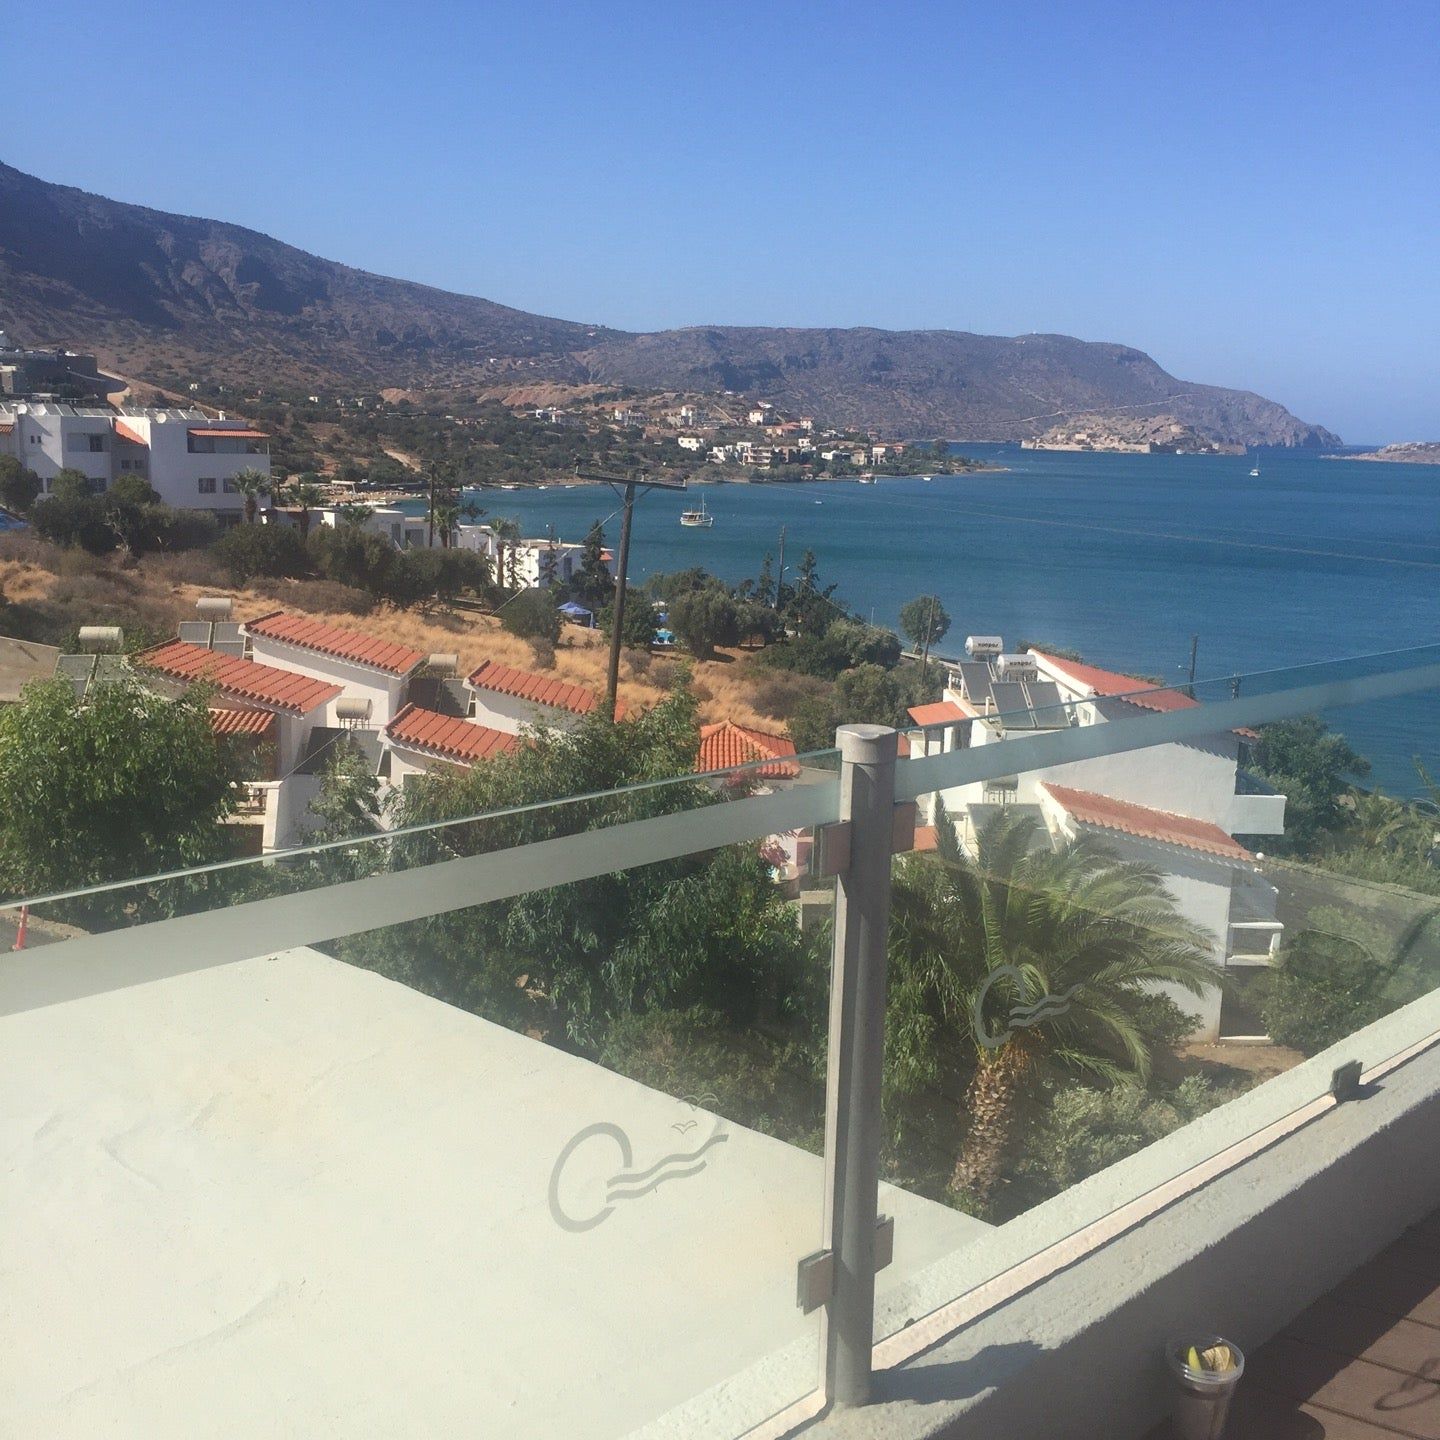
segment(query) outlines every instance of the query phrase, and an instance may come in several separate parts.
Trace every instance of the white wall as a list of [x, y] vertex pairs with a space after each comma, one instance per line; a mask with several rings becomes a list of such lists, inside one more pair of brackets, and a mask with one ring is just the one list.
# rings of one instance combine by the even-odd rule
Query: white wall
[[473, 702], [473, 719], [477, 723], [508, 734], [518, 734], [523, 726], [544, 726], [555, 729], [568, 730], [578, 725], [583, 717], [568, 710], [538, 705], [531, 701], [480, 688], [468, 686]]
[[308, 716], [309, 724], [337, 725], [336, 708], [339, 700], [346, 698], [369, 698], [373, 704], [367, 726], [382, 728], [391, 721], [402, 705], [409, 677], [392, 675], [369, 666], [357, 664], [263, 636], [250, 634], [253, 660], [276, 668], [317, 678], [342, 686], [342, 693]]

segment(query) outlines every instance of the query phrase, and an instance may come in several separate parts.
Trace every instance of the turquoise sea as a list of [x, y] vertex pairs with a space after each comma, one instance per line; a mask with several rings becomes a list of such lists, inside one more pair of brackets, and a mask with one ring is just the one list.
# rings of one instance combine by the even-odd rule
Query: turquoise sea
[[[984, 633], [1069, 647], [1099, 665], [1183, 681], [1193, 635], [1199, 634], [1199, 678], [1214, 678], [1440, 642], [1440, 467], [1380, 464], [1283, 451], [1261, 453], [1261, 478], [1251, 479], [1252, 457], [1154, 457], [1025, 452], [1014, 446], [956, 447], [1006, 469], [1001, 473], [778, 485], [708, 485], [702, 490], [717, 521], [711, 530], [681, 529], [677, 516], [696, 496], [653, 491], [637, 504], [631, 578], [700, 564], [730, 581], [756, 574], [785, 526], [787, 569], [812, 548], [824, 580], [859, 614], [893, 626], [902, 603], [920, 592], [937, 592], [954, 621], [943, 650], [957, 654], [967, 633]], [[1396, 794], [1418, 791], [1410, 756], [1420, 753], [1440, 766], [1440, 698], [1428, 697], [1336, 713], [1334, 721], [1375, 764], [1375, 781]], [[550, 488], [542, 492], [485, 490], [472, 497], [491, 514], [518, 518], [526, 532], [579, 540], [592, 520], [603, 519], [611, 542], [618, 539], [617, 503], [607, 488]]]

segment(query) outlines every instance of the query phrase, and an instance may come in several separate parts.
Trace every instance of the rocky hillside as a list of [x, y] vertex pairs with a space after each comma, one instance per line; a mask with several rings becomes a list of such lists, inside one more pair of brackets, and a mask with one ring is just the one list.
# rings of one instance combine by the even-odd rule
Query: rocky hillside
[[354, 270], [237, 226], [160, 212], [53, 185], [0, 164], [0, 325], [22, 344], [62, 343], [99, 352], [103, 362], [141, 380], [197, 376], [243, 384], [340, 387], [483, 385], [543, 381], [633, 385], [644, 390], [743, 391], [838, 426], [871, 428], [889, 435], [1003, 440], [1033, 437], [1071, 413], [1169, 414], [1215, 441], [1243, 444], [1332, 445], [1337, 437], [1257, 395], [1175, 380], [1139, 350], [1058, 336], [990, 337], [959, 332], [713, 327], [635, 334], [533, 315], [492, 302]]

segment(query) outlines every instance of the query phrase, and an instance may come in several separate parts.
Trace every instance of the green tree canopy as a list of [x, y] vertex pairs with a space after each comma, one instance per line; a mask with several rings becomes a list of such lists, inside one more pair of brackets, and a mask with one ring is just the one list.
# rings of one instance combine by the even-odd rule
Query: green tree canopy
[[[623, 619], [622, 645], [631, 649], [648, 650], [652, 644], [655, 628], [654, 612], [649, 592], [631, 587], [627, 593]], [[610, 636], [614, 621], [614, 604], [604, 607], [597, 618], [600, 629], [606, 637]]]
[[69, 501], [92, 498], [96, 492], [89, 477], [77, 469], [66, 467], [57, 472], [52, 479], [48, 492], [51, 498]]
[[[703, 1005], [736, 1026], [748, 1024], [762, 1007], [780, 1004], [803, 983], [802, 938], [755, 845], [739, 845], [478, 906], [367, 936], [346, 952], [416, 987], [509, 1025], [592, 1051], [618, 1016]], [[571, 732], [538, 731], [513, 753], [452, 775], [433, 773], [404, 791], [399, 819], [406, 824], [507, 812], [431, 835], [396, 841], [398, 864], [477, 853], [723, 802], [711, 788], [691, 779], [698, 742], [694, 699], [683, 679], [663, 702], [635, 718], [609, 725], [597, 711]], [[677, 783], [555, 805], [545, 803], [671, 777]]]
[[1285, 835], [1273, 839], [1267, 847], [1278, 853], [1307, 853], [1345, 825], [1350, 813], [1339, 802], [1353, 784], [1369, 774], [1370, 764], [1350, 747], [1343, 736], [1332, 731], [1320, 716], [1309, 715], [1265, 725], [1252, 748], [1251, 765], [1278, 791], [1286, 795]]
[[736, 603], [727, 590], [716, 582], [703, 588], [684, 590], [668, 602], [669, 627], [695, 656], [707, 659], [713, 657], [717, 646], [738, 644], [740, 637], [740, 613]]
[[928, 662], [928, 655], [932, 645], [936, 644], [950, 631], [951, 619], [937, 595], [917, 596], [903, 606], [899, 616], [901, 631], [911, 644], [912, 648], [922, 653], [922, 671]]
[[139, 506], [153, 505], [160, 502], [159, 494], [142, 475], [131, 473], [121, 475], [110, 487], [106, 497], [114, 501]]
[[215, 859], [224, 852], [223, 818], [234, 806], [233, 784], [244, 776], [242, 757], [213, 736], [203, 693], [194, 689], [176, 701], [160, 696], [136, 680], [125, 679], [91, 687], [83, 704], [63, 680], [31, 684], [17, 704], [0, 709], [0, 882], [9, 894], [37, 893], [126, 879]]
[[43, 486], [38, 476], [32, 471], [23, 466], [15, 456], [3, 455], [0, 459], [0, 507], [17, 514], [25, 514], [42, 492]]

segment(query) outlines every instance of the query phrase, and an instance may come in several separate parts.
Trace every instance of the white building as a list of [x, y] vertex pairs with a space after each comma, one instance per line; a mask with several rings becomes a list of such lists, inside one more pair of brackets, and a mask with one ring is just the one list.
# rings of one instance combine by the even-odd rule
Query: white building
[[240, 422], [212, 418], [198, 410], [95, 406], [23, 401], [0, 406], [0, 454], [10, 453], [38, 475], [48, 494], [57, 473], [66, 467], [85, 474], [99, 494], [125, 474], [141, 475], [167, 504], [182, 508], [212, 511], [223, 524], [237, 523], [243, 513], [244, 498], [231, 483], [238, 473], [249, 468], [270, 474], [269, 436]]
[[257, 830], [255, 851], [269, 851], [299, 843], [310, 820], [309, 805], [320, 785], [313, 766], [310, 774], [297, 773], [313, 750], [314, 736], [343, 690], [327, 680], [228, 654], [180, 639], [150, 648], [136, 656], [137, 665], [184, 687], [199, 682], [213, 687], [212, 725], [217, 734], [250, 737], [263, 755], [236, 820]]
[[406, 702], [409, 683], [425, 663], [426, 655], [411, 647], [305, 617], [277, 611], [245, 622], [243, 629], [253, 660], [281, 670], [317, 678], [333, 686], [335, 693], [326, 705], [322, 723], [332, 726], [357, 722], [381, 730], [392, 721]]
[[[1248, 733], [1221, 732], [1216, 735], [1063, 764], [947, 790], [939, 796], [969, 852], [985, 822], [1001, 808], [1026, 807], [1055, 845], [1065, 845], [1081, 834], [1095, 834], [1120, 857], [1159, 867], [1180, 911], [1208, 935], [1210, 957], [1218, 970], [1250, 970], [1268, 964], [1282, 928], [1276, 917], [1276, 892], [1260, 871], [1256, 857], [1233, 837], [1283, 834], [1285, 798], [1245, 782], [1239, 764]], [[979, 746], [1025, 734], [1195, 707], [1199, 702], [1177, 690], [1153, 687], [1143, 680], [1033, 651], [1024, 655], [952, 664], [943, 701], [911, 710], [915, 724], [928, 727], [912, 753], [923, 754]], [[1227, 1032], [1219, 987], [1198, 998], [1175, 991], [1175, 1002], [1195, 1017], [1198, 1037], [1212, 1039]], [[933, 825], [938, 810], [931, 796], [929, 820]]]
[[466, 684], [472, 696], [470, 717], [482, 726], [513, 735], [526, 726], [547, 726], [559, 729], [571, 729], [601, 704], [601, 698], [586, 687], [487, 660], [467, 677]]
[[705, 440], [702, 436], [688, 435], [682, 435], [677, 438], [677, 445], [682, 449], [693, 452], [700, 452], [705, 446]]

